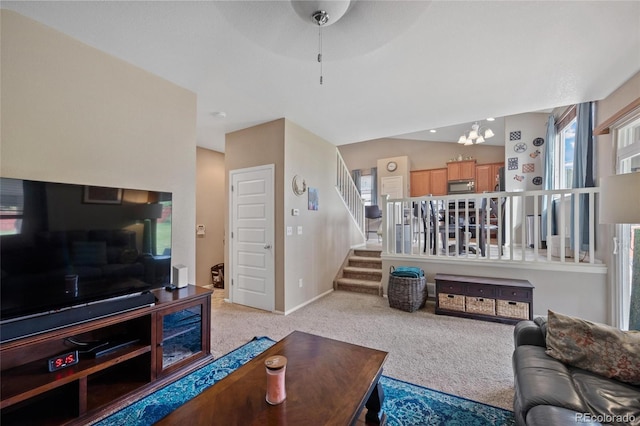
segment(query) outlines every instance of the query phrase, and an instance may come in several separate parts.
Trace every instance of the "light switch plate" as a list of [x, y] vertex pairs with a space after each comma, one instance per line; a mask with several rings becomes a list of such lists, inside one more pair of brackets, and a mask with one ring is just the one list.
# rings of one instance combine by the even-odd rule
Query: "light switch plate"
[[303, 231], [303, 230], [302, 226], [298, 226], [297, 229], [297, 233], [298, 235], [302, 235]]

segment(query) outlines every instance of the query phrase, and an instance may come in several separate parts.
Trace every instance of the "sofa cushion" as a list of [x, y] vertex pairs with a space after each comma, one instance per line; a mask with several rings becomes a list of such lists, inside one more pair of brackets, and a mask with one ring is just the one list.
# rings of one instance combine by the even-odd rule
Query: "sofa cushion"
[[586, 413], [577, 413], [574, 411], [559, 407], [544, 405], [540, 405], [533, 408], [527, 413], [526, 420], [526, 426], [533, 426], [564, 425], [570, 425], [574, 424], [582, 426], [593, 426], [600, 425], [602, 424], [596, 421], [591, 421], [592, 417]]
[[588, 407], [588, 411], [593, 414], [604, 418], [603, 422], [613, 424], [640, 425], [640, 387], [638, 387], [615, 380], [608, 379], [598, 374], [592, 373], [572, 366], [570, 369], [576, 390]]
[[540, 327], [533, 321], [528, 320], [524, 320], [517, 323], [514, 328], [514, 343], [515, 347], [526, 345], [534, 345], [544, 347], [546, 348], [546, 341]]
[[513, 368], [515, 373], [515, 385], [520, 411], [519, 415], [526, 419], [528, 411], [537, 405], [548, 405], [557, 406], [580, 412], [586, 412], [587, 408], [574, 386], [571, 372], [568, 366], [545, 354], [545, 347], [525, 345], [516, 348], [513, 355]]
[[548, 316], [546, 345], [548, 355], [564, 363], [596, 373], [608, 378], [612, 378], [640, 386], [640, 331], [623, 331], [610, 326], [564, 315], [549, 311]]
[[541, 333], [543, 336], [546, 341], [547, 329], [547, 318], [545, 317], [535, 317], [533, 321], [540, 329]]

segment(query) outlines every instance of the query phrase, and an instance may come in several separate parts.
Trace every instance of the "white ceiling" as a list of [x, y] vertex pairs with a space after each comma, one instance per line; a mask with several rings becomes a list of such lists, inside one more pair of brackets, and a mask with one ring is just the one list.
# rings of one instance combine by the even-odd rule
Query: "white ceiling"
[[[473, 121], [551, 108], [605, 97], [640, 70], [640, 1], [355, 1], [342, 19], [323, 29], [323, 85], [319, 85], [318, 29], [296, 15], [289, 1], [170, 1], [156, 2], [2, 1], [2, 7], [16, 11], [197, 93], [197, 145], [224, 152], [224, 134], [281, 117], [287, 118], [336, 145], [386, 137], [402, 137], [427, 140], [458, 141], [460, 128], [448, 132], [443, 128], [462, 123], [462, 129], [468, 129]], [[214, 111], [225, 111], [226, 118], [214, 117]]]

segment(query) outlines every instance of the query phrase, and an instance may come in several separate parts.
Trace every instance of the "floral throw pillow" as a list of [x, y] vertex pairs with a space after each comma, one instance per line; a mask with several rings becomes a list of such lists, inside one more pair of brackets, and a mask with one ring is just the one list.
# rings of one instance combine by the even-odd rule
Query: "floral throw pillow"
[[640, 331], [623, 331], [613, 327], [584, 320], [548, 311], [548, 327], [546, 341], [548, 355], [564, 363], [610, 378], [636, 385], [640, 385]]

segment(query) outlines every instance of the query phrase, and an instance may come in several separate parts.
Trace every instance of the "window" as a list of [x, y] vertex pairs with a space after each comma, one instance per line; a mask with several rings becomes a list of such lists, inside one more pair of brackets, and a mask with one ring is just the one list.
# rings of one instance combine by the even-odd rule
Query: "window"
[[16, 235], [21, 233], [22, 227], [22, 222], [24, 211], [24, 204], [23, 181], [15, 179], [0, 178], [0, 184], [3, 188], [0, 203], [0, 235]]
[[372, 185], [372, 175], [362, 175], [360, 178], [360, 189], [361, 197], [363, 201], [365, 206], [372, 205], [371, 199]]
[[554, 155], [554, 189], [567, 189], [572, 187], [573, 180], [574, 158], [575, 137], [577, 120], [574, 111], [573, 118], [566, 123], [560, 122], [558, 128], [556, 148]]

